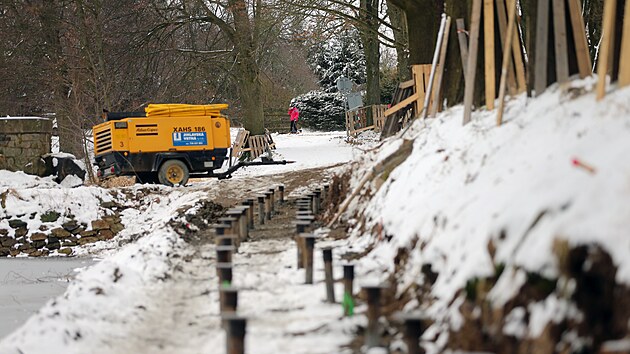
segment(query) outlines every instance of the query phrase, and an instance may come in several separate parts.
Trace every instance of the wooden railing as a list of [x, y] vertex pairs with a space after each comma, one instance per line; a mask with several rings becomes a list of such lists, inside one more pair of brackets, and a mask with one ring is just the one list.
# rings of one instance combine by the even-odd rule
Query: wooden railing
[[375, 130], [382, 131], [385, 121], [385, 112], [388, 106], [384, 105], [371, 105], [373, 106], [362, 107], [352, 111], [348, 111], [346, 114], [346, 128], [348, 136], [356, 135], [367, 130]]

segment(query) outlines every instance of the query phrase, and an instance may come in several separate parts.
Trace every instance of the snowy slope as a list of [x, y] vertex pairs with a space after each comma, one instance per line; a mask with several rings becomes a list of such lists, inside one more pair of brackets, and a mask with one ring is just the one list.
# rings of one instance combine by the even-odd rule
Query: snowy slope
[[[570, 246], [593, 243], [601, 245], [612, 257], [618, 268], [616, 279], [623, 284], [630, 285], [630, 240], [627, 233], [630, 228], [630, 121], [630, 88], [614, 92], [597, 104], [592, 92], [576, 98], [572, 95], [590, 82], [576, 82], [572, 88], [552, 89], [537, 99], [531, 100], [521, 97], [508, 104], [503, 127], [496, 127], [495, 112], [479, 111], [474, 113], [472, 123], [462, 127], [462, 106], [453, 108], [434, 119], [415, 123], [404, 137], [415, 141], [412, 155], [392, 173], [372, 199], [353, 204], [346, 216], [366, 221], [354, 228], [347, 247], [357, 249], [375, 244], [375, 248], [360, 263], [361, 278], [386, 280], [394, 269], [394, 258], [400, 249], [409, 250], [410, 258], [398, 289], [402, 291], [412, 284], [426, 282], [421, 271], [422, 265], [430, 265], [433, 272], [440, 274], [431, 289], [432, 303], [421, 306], [430, 316], [456, 330], [463, 323], [458, 307], [463, 300], [454, 301], [470, 279], [493, 277], [499, 264], [507, 269], [489, 297], [499, 306], [514, 296], [523, 283], [522, 271], [534, 272], [555, 280], [559, 274], [552, 246], [555, 240], [567, 240]], [[560, 317], [573, 315], [574, 311], [553, 300], [546, 308], [541, 304], [540, 311], [532, 310], [529, 331], [520, 334], [535, 336], [551, 317], [534, 315], [558, 311]], [[381, 151], [363, 159], [368, 168], [387, 155]], [[384, 234], [393, 236], [389, 242], [370, 232], [381, 222]], [[382, 150], [395, 150], [401, 141], [392, 138]], [[354, 174], [354, 182], [367, 172], [362, 170]], [[408, 303], [407, 310], [418, 309], [418, 303]]]

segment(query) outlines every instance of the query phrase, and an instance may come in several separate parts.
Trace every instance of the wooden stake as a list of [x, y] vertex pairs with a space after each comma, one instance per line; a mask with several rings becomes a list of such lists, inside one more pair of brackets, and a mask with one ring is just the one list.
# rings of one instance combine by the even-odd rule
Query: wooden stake
[[596, 96], [597, 100], [603, 99], [605, 95], [606, 85], [606, 80], [610, 66], [610, 59], [612, 58], [613, 48], [614, 22], [616, 6], [616, 0], [606, 0], [604, 3], [604, 11], [603, 20], [602, 37], [600, 47], [598, 62], [598, 81], [596, 89]]
[[571, 22], [575, 44], [579, 73], [580, 78], [586, 78], [592, 74], [592, 66], [588, 48], [584, 20], [581, 13], [582, 6], [581, 5], [580, 0], [568, 0]]
[[[444, 35], [446, 23], [446, 17], [443, 15], [437, 41], [436, 42], [436, 46], [429, 75], [429, 80], [427, 86], [425, 100], [423, 106], [422, 117], [427, 118], [431, 103], [433, 86], [437, 67], [438, 63], [439, 54]], [[433, 102], [434, 106], [437, 102]]]
[[470, 122], [471, 118], [475, 82], [478, 48], [478, 42], [480, 22], [481, 12], [481, 0], [473, 0], [472, 17], [471, 23], [469, 55], [467, 65], [466, 79], [464, 101], [464, 116], [463, 123], [464, 125]]
[[459, 45], [464, 77], [466, 79], [467, 68], [468, 54], [468, 42], [467, 33], [465, 29], [464, 19], [460, 18], [456, 20], [457, 33]]
[[[507, 67], [511, 58], [510, 59], [511, 49], [511, 43], [514, 38], [513, 36], [508, 36], [505, 48], [504, 47], [503, 59], [500, 84], [499, 93], [499, 106], [497, 114], [497, 125], [501, 126], [503, 117], [504, 107], [506, 86], [507, 74]], [[516, 7], [516, 0], [508, 0], [508, 22], [507, 33], [513, 33], [515, 27]]]
[[553, 0], [554, 32], [555, 55], [556, 63], [557, 82], [561, 84], [568, 82], [569, 73], [568, 54], [566, 34], [566, 25], [565, 16], [566, 14], [564, 0]]
[[493, 0], [483, 0], [484, 18], [484, 50], [485, 72], [485, 86], [486, 106], [488, 110], [494, 110], [494, 101], [496, 97], [496, 77], [495, 70], [494, 31], [494, 9]]
[[[505, 0], [496, 0], [498, 22], [501, 45], [501, 52], [503, 52], [505, 45], [505, 40], [507, 28], [507, 16], [505, 4]], [[508, 66], [508, 89], [511, 95], [516, 95], [518, 91], [517, 92], [515, 73], [513, 63], [511, 60]]]
[[619, 87], [630, 85], [630, 0], [626, 0], [624, 14], [624, 24], [622, 38], [621, 52], [619, 62], [620, 62], [619, 73]]
[[431, 117], [435, 117], [438, 111], [441, 106], [440, 98], [441, 94], [443, 74], [445, 65], [446, 55], [449, 39], [450, 33], [451, 17], [447, 17], [445, 31], [443, 39], [441, 45], [440, 53], [440, 57], [437, 69], [435, 87], [434, 91], [433, 104], [432, 108]]
[[548, 45], [549, 19], [549, 0], [538, 0], [536, 27], [536, 41], [535, 66], [535, 83], [534, 87], [536, 96], [541, 95], [545, 90], [547, 86], [547, 67]]

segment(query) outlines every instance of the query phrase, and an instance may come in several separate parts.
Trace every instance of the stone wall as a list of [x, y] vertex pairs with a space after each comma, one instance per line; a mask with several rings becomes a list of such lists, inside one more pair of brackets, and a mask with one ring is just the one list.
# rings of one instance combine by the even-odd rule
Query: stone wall
[[0, 118], [0, 169], [6, 169], [12, 171], [23, 171], [30, 174], [43, 175], [46, 173], [46, 168], [41, 156], [50, 152], [51, 147], [52, 121], [46, 118], [32, 117], [16, 117], [12, 118]]

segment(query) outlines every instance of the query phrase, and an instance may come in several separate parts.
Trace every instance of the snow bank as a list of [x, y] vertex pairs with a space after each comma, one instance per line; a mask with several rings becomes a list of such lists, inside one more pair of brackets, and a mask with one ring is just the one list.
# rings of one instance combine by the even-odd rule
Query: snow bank
[[[558, 272], [552, 249], [553, 240], [564, 239], [571, 245], [598, 243], [609, 253], [618, 267], [617, 281], [630, 285], [630, 239], [627, 234], [630, 224], [630, 164], [627, 154], [630, 150], [630, 88], [610, 93], [600, 104], [591, 93], [575, 98], [572, 94], [591, 82], [578, 82], [568, 89], [550, 89], [538, 99], [528, 100], [523, 96], [507, 104], [505, 125], [496, 128], [496, 112], [479, 111], [474, 113], [472, 123], [462, 127], [462, 106], [448, 110], [432, 120], [417, 121], [404, 137], [414, 139], [414, 151], [406, 161], [390, 174], [389, 178], [367, 204], [355, 204], [349, 215], [364, 214], [367, 225], [354, 229], [348, 243], [355, 248], [377, 243], [376, 247], [357, 267], [364, 277], [375, 277], [385, 280], [394, 269], [394, 258], [400, 248], [411, 250], [411, 259], [401, 289], [421, 281], [421, 265], [430, 265], [433, 272], [440, 274], [432, 288], [432, 295], [436, 300], [425, 310], [435, 318], [447, 319], [451, 302], [470, 279], [494, 276], [497, 265], [539, 273], [548, 278], [557, 278]], [[506, 301], [505, 294], [514, 294], [522, 284], [522, 278], [500, 281], [502, 296], [494, 295], [497, 301]], [[385, 234], [393, 236], [389, 242], [378, 242], [377, 236], [360, 230], [371, 230], [381, 222]], [[382, 150], [393, 151], [400, 140], [393, 139]], [[383, 159], [387, 154], [380, 152], [379, 156], [366, 157], [364, 161]]]

